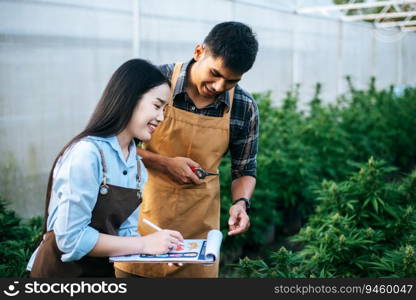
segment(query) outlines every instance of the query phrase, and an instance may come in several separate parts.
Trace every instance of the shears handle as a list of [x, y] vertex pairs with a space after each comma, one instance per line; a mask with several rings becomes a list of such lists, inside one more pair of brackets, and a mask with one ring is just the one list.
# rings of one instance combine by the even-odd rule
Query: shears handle
[[196, 174], [199, 179], [203, 179], [207, 176], [207, 172], [201, 168], [199, 168], [191, 167], [192, 172]]
[[201, 168], [197, 168], [191, 167], [192, 172], [193, 172], [201, 179], [203, 179], [207, 177], [208, 176], [217, 176], [220, 174], [216, 173], [212, 173], [208, 172], [205, 170]]

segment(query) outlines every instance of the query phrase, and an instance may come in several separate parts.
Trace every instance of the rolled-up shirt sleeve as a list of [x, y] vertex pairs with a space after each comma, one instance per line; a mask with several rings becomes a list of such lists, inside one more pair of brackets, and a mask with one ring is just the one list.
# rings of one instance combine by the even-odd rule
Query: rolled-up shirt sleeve
[[97, 242], [99, 237], [99, 232], [90, 226], [93, 209], [96, 203], [100, 182], [100, 162], [98, 150], [91, 143], [84, 141], [80, 141], [72, 147], [64, 157], [61, 166], [54, 176], [53, 191], [58, 202], [57, 209], [57, 216], [53, 226], [58, 248], [64, 253], [61, 258], [63, 262], [78, 260], [87, 254], [93, 249]]
[[238, 126], [238, 130], [233, 130], [233, 134], [231, 137], [229, 150], [231, 155], [231, 171], [233, 180], [243, 176], [249, 176], [256, 177], [257, 158], [258, 146], [259, 120], [259, 114], [257, 105], [254, 99], [251, 98], [250, 104], [244, 114], [243, 121]]

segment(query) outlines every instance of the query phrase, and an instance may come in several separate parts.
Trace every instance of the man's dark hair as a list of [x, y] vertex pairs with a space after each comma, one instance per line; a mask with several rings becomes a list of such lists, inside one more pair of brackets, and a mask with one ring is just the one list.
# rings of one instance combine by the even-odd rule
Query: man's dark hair
[[258, 50], [258, 43], [254, 33], [250, 27], [240, 22], [229, 21], [217, 24], [209, 33], [203, 42], [208, 48], [208, 49], [215, 58], [219, 57], [223, 58], [225, 67], [238, 74], [242, 74], [248, 71], [252, 66], [255, 60]]

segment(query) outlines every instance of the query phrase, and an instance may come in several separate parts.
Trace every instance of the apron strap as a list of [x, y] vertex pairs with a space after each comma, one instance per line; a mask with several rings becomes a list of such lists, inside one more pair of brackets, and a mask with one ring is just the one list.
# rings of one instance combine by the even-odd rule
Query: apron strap
[[230, 114], [232, 108], [234, 96], [235, 91], [235, 87], [234, 87], [228, 91], [229, 103], [229, 105], [224, 114], [224, 116], [227, 116], [227, 114]]
[[173, 97], [177, 81], [178, 78], [183, 64], [181, 63], [176, 63], [171, 77], [171, 93], [168, 105], [172, 106], [173, 104]]
[[102, 149], [99, 146], [93, 139], [88, 139], [88, 141], [92, 142], [96, 147], [98, 150], [99, 151], [102, 162], [103, 176], [103, 185], [106, 185], [107, 181], [107, 175], [106, 177], [107, 169], [106, 163]]
[[140, 187], [141, 177], [141, 165], [140, 160], [137, 154], [136, 153], [137, 169], [136, 182], [136, 186], [140, 193], [140, 199], [141, 197], [141, 191]]

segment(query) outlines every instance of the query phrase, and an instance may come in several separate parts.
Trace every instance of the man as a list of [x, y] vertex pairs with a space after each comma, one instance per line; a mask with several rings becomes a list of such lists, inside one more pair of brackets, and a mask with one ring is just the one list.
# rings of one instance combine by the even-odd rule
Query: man
[[[220, 210], [220, 188], [218, 175], [199, 179], [191, 168], [202, 168], [210, 172], [217, 172], [222, 157], [230, 150], [232, 162], [232, 185], [231, 189], [233, 204], [230, 209], [229, 226], [229, 235], [235, 235], [247, 231], [249, 227], [248, 211], [251, 197], [256, 183], [256, 161], [258, 133], [258, 108], [251, 95], [237, 85], [243, 74], [253, 66], [258, 49], [258, 43], [251, 29], [244, 24], [237, 22], [225, 22], [217, 25], [212, 29], [202, 44], [196, 46], [192, 60], [184, 64], [172, 64], [161, 66], [161, 70], [170, 78], [172, 97], [165, 110], [165, 120], [157, 126], [150, 142], [145, 144], [143, 149], [137, 149], [149, 172], [149, 180], [144, 192], [143, 203], [140, 210], [139, 233], [144, 234], [150, 233], [154, 230], [141, 221], [144, 217], [161, 227], [178, 230], [186, 239], [195, 238], [206, 238], [208, 230], [219, 228]], [[117, 263], [115, 266], [118, 276], [167, 277], [218, 277], [218, 262], [210, 267], [188, 263], [183, 266], [168, 266], [164, 264]], [[154, 123], [148, 129], [153, 130]]]

